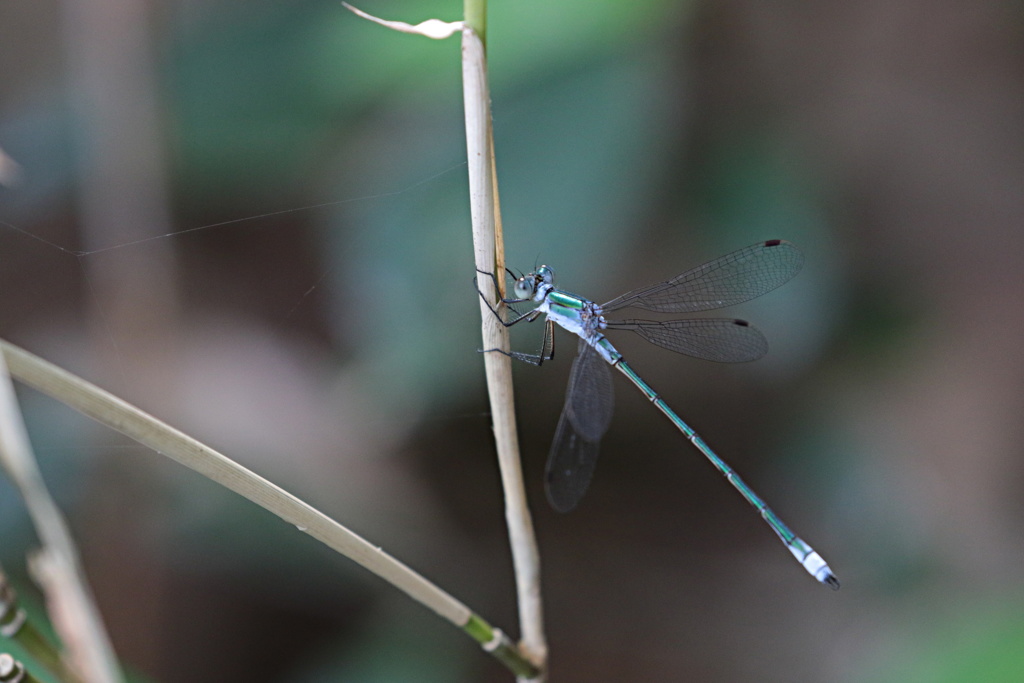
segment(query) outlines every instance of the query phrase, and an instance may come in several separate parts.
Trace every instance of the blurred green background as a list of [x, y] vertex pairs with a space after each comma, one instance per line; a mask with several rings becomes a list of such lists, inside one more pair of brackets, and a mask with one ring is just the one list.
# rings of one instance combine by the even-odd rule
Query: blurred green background
[[[555, 363], [516, 368], [519, 427], [542, 557], [552, 681], [1024, 681], [1024, 433], [1019, 416], [1024, 408], [1024, 7], [1011, 0], [828, 3], [564, 1], [492, 2], [488, 34], [498, 168], [509, 266], [552, 265], [562, 286], [600, 302], [759, 240], [784, 237], [805, 251], [806, 269], [785, 288], [734, 310], [766, 332], [773, 351], [755, 365], [725, 366], [689, 360], [631, 339], [614, 340], [635, 367], [836, 570], [844, 589], [834, 594], [807, 577], [747, 505], [634, 389], [617, 380], [617, 408], [592, 488], [578, 511], [564, 517], [547, 509], [540, 482], [575, 343], [562, 334]], [[18, 164], [0, 194], [0, 335], [76, 372], [231, 455], [381, 545], [515, 635], [515, 599], [483, 380], [469, 222], [458, 43], [391, 33], [326, 2], [265, 0], [189, 2], [6, 0], [0, 10], [0, 149]], [[507, 681], [507, 673], [450, 625], [278, 519], [27, 390], [23, 405], [45, 474], [71, 520], [117, 651], [140, 676], [159, 681]], [[4, 479], [0, 483], [0, 561], [29, 603], [41, 601], [25, 576], [25, 554], [36, 545], [20, 501]], [[394, 20], [459, 19], [458, 2], [377, 1], [361, 8]], [[512, 335], [517, 347], [532, 351], [541, 331], [535, 327]]]

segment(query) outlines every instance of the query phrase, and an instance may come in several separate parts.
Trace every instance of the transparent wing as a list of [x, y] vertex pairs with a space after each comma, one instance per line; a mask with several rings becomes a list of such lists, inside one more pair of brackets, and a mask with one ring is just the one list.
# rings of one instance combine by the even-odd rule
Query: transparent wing
[[717, 259], [661, 283], [631, 291], [602, 305], [605, 312], [627, 307], [633, 307], [660, 312], [674, 313], [703, 311], [734, 305], [760, 296], [782, 285], [799, 272], [803, 263], [803, 256], [795, 246], [785, 240], [771, 240], [753, 245]]
[[718, 362], [745, 362], [759, 359], [768, 352], [768, 342], [761, 332], [743, 320], [733, 319], [714, 319], [708, 318], [665, 321], [633, 320], [607, 321], [608, 329], [633, 331], [648, 341], [669, 350], [696, 358]]
[[607, 429], [611, 419], [614, 402], [610, 371], [605, 360], [581, 339], [577, 356], [572, 366], [566, 398], [546, 467], [545, 480], [547, 497], [553, 508], [560, 512], [568, 512], [576, 506], [586, 491], [594, 471], [599, 451], [599, 441]]
[[580, 434], [593, 441], [599, 440], [606, 431], [611, 420], [614, 404], [612, 381], [608, 363], [588, 344], [581, 339], [578, 345], [578, 353], [571, 370], [564, 409], [574, 429]]
[[550, 504], [556, 511], [564, 513], [571, 511], [578, 503], [586, 492], [593, 474], [599, 452], [599, 442], [588, 440], [577, 433], [572, 427], [567, 417], [567, 412], [563, 412], [558, 424], [554, 443], [547, 463], [545, 475], [545, 490]]

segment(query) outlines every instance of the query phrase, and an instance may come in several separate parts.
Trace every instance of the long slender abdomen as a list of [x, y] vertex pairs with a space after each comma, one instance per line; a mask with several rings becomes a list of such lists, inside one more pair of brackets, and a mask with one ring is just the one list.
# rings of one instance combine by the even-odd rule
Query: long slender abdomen
[[800, 564], [816, 579], [834, 589], [839, 589], [839, 583], [827, 564], [813, 548], [793, 533], [753, 490], [740, 478], [738, 474], [707, 445], [702, 438], [671, 409], [647, 383], [643, 381], [612, 347], [607, 345], [614, 352], [612, 364], [640, 389], [643, 393], [727, 479], [738, 492], [749, 502], [789, 549]]

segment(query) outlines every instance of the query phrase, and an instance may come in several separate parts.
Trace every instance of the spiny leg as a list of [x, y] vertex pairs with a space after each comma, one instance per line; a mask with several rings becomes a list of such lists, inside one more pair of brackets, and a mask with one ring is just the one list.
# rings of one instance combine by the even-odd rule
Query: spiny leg
[[[530, 299], [500, 298], [499, 303], [504, 304], [515, 316], [512, 320], [506, 321], [501, 315], [498, 308], [492, 306], [478, 286], [476, 286], [477, 291], [482, 300], [492, 313], [503, 326], [509, 327], [525, 319], [531, 323], [539, 314], [536, 310], [532, 310], [525, 313], [521, 313], [511, 306], [514, 304], [528, 302]], [[477, 269], [478, 273], [489, 276], [494, 284], [495, 292], [499, 291], [498, 281], [495, 274], [490, 272]], [[478, 284], [474, 276], [474, 285]]]
[[[540, 354], [531, 354], [494, 348], [479, 350], [480, 353], [497, 352], [517, 360], [539, 366], [546, 360], [551, 360], [554, 356], [554, 345], [553, 324], [550, 320], [546, 323]], [[500, 298], [499, 302], [505, 305], [507, 309], [512, 311], [515, 316], [512, 320], [504, 320], [498, 309], [491, 305], [478, 286], [477, 291], [482, 300], [498, 321], [506, 328], [524, 321], [529, 323], [534, 321], [540, 316], [541, 311], [536, 309], [521, 313], [511, 306], [514, 304], [523, 303], [530, 299]], [[477, 269], [477, 273], [491, 277], [496, 292], [499, 288], [497, 279], [494, 273]], [[514, 277], [514, 274], [506, 268], [507, 272]]]
[[[524, 353], [520, 351], [509, 351], [499, 348], [489, 348], [481, 349], [479, 353], [498, 353], [526, 362], [532, 366], [540, 366], [546, 360], [550, 360], [555, 357], [555, 344], [554, 323], [547, 321], [544, 327], [544, 338], [541, 344], [541, 353]], [[532, 313], [538, 313], [528, 319], [527, 323], [533, 323], [540, 311], [533, 310], [518, 318], [520, 321]]]

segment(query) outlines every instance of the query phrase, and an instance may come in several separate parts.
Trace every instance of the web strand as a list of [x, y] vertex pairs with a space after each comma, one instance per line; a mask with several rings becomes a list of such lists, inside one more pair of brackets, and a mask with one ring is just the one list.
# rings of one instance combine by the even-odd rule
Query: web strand
[[401, 189], [365, 196], [320, 203], [237, 218], [138, 239], [89, 250], [75, 250], [56, 243], [6, 221], [0, 220], [1, 226], [30, 238], [59, 251], [77, 257], [84, 257], [139, 245], [158, 240], [181, 236], [224, 226], [267, 218], [357, 202], [370, 201], [400, 195], [423, 185], [466, 165], [464, 160], [430, 176]]

